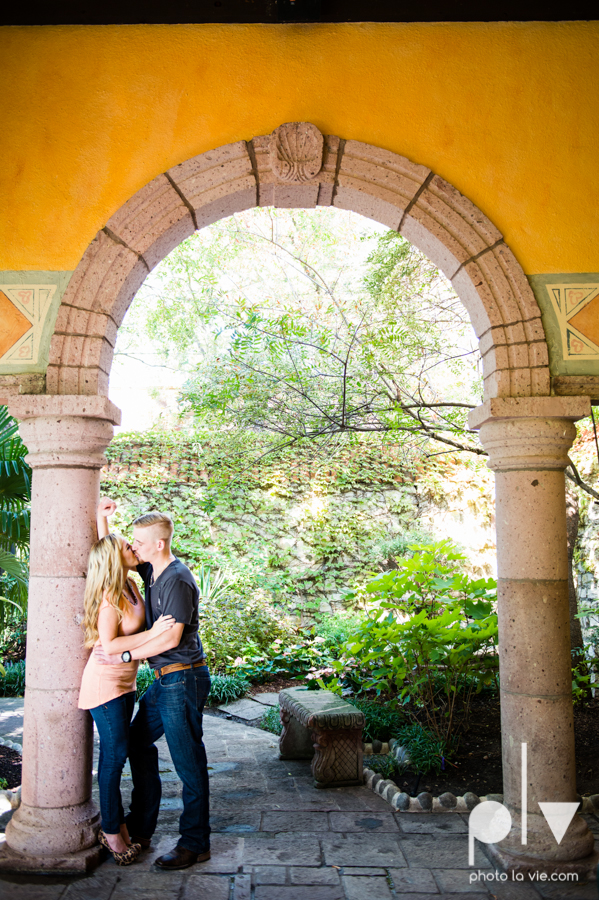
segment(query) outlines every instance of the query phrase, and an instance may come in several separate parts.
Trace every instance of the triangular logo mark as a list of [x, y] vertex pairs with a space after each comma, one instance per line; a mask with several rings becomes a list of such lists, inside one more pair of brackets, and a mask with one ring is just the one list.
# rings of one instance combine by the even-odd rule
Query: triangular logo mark
[[584, 288], [573, 288], [565, 290], [566, 308], [566, 314], [569, 316], [572, 311], [591, 296], [595, 290], [593, 289], [589, 290]]
[[558, 288], [553, 288], [552, 291], [553, 294], [559, 309], [561, 310], [562, 309], [561, 302], [561, 290]]
[[577, 802], [546, 802], [538, 804], [558, 844], [560, 844], [580, 804]]
[[587, 356], [595, 356], [599, 355], [599, 351], [596, 346], [583, 340], [571, 330], [567, 328], [567, 341], [569, 354], [573, 356], [578, 356], [582, 355]]

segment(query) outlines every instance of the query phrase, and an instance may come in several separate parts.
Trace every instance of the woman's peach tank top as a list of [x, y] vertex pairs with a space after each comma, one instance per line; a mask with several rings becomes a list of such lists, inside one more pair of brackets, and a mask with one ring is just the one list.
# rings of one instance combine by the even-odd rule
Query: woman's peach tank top
[[[114, 665], [101, 664], [96, 661], [92, 650], [83, 674], [78, 704], [79, 709], [91, 709], [104, 704], [122, 695], [136, 690], [136, 680], [139, 661]], [[138, 591], [134, 588], [135, 594], [139, 604], [135, 608], [128, 602], [123, 618], [119, 626], [119, 635], [126, 635], [140, 632], [140, 614], [144, 607]]]

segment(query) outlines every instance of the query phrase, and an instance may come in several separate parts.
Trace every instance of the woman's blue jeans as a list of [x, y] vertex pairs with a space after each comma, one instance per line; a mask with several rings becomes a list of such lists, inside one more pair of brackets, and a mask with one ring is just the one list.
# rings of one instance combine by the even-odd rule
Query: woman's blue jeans
[[100, 738], [100, 748], [98, 770], [98, 779], [103, 831], [108, 834], [118, 834], [125, 819], [120, 790], [121, 773], [129, 752], [129, 742], [130, 724], [135, 702], [135, 692], [129, 692], [90, 710]]
[[194, 668], [176, 671], [157, 678], [141, 699], [139, 709], [131, 726], [129, 755], [133, 782], [131, 810], [126, 820], [129, 833], [137, 837], [151, 838], [156, 828], [161, 796], [161, 784], [159, 774], [158, 752], [154, 742], [164, 734], [177, 774], [182, 782], [183, 811], [179, 824], [179, 845], [193, 852], [202, 853], [208, 850], [210, 845], [209, 804], [209, 790], [206, 751], [203, 744], [202, 717], [204, 705], [210, 690], [210, 677], [206, 665]]

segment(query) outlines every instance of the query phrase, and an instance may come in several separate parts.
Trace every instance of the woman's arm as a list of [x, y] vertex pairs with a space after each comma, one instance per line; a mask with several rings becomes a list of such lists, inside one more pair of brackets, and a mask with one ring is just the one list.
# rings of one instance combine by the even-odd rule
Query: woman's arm
[[97, 526], [98, 540], [109, 534], [108, 517], [114, 513], [117, 507], [115, 501], [109, 498], [102, 498], [99, 503], [97, 509]]
[[[122, 648], [130, 651], [133, 660], [140, 660], [159, 655], [178, 646], [182, 638], [184, 627], [184, 623], [176, 623], [173, 627], [148, 641], [147, 643], [135, 648], [129, 646]], [[111, 655], [97, 644], [93, 651], [96, 661], [102, 664], [118, 664], [122, 662], [120, 655]], [[129, 638], [119, 638], [119, 640], [129, 640]], [[150, 631], [144, 634], [150, 635]]]
[[[117, 612], [112, 606], [104, 606], [100, 611], [98, 619], [98, 630], [101, 644], [105, 652], [112, 655], [119, 654], [126, 650], [132, 651], [152, 641], [165, 632], [171, 630], [176, 623], [172, 616], [162, 616], [157, 619], [151, 629], [126, 636], [118, 636], [119, 618]], [[145, 658], [145, 655], [135, 658]]]

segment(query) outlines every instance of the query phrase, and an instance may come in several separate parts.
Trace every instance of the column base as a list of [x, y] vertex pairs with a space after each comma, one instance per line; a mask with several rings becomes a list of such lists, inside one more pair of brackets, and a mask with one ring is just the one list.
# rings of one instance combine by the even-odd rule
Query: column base
[[69, 854], [39, 857], [29, 857], [12, 850], [5, 842], [0, 849], [0, 872], [40, 874], [58, 873], [63, 874], [76, 874], [80, 875], [92, 872], [100, 864], [102, 848], [98, 845], [84, 850]]
[[545, 860], [529, 856], [522, 856], [512, 853], [496, 844], [488, 844], [485, 848], [487, 854], [494, 863], [500, 868], [511, 875], [522, 873], [527, 881], [537, 881], [537, 874], [545, 873], [550, 877], [553, 873], [577, 875], [577, 882], [569, 882], [564, 880], [563, 884], [582, 883], [595, 879], [599, 858], [599, 851], [595, 850], [589, 855], [583, 858], [571, 861], [555, 860]]

